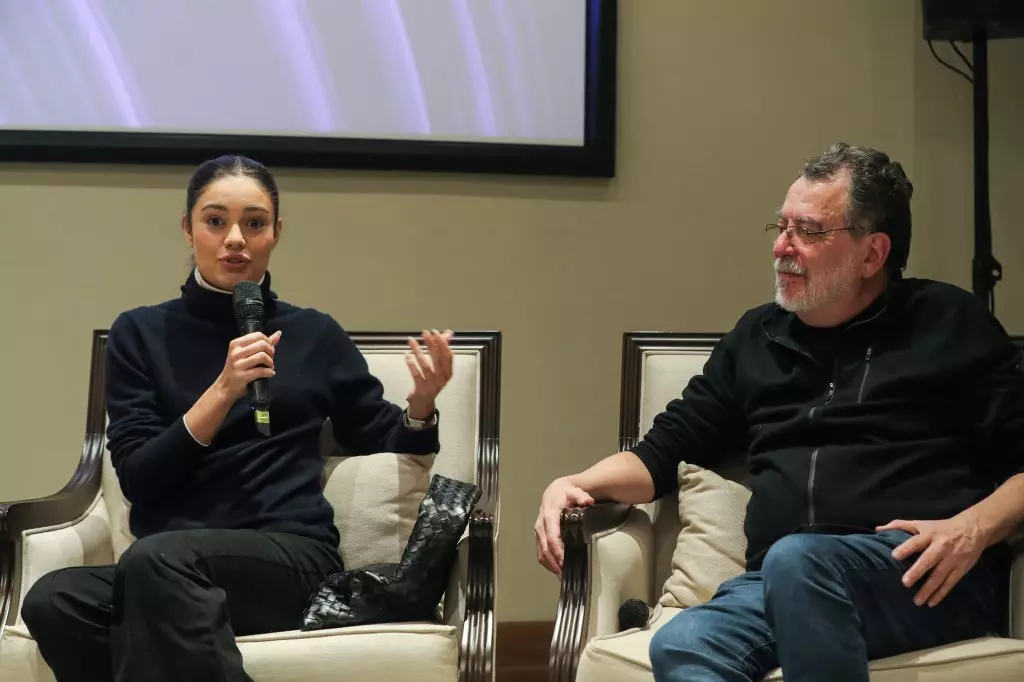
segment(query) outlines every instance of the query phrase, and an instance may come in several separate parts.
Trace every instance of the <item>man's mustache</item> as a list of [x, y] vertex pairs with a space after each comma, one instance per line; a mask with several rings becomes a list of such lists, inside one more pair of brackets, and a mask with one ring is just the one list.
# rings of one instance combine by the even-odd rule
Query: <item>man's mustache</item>
[[806, 275], [806, 271], [797, 264], [794, 260], [787, 258], [779, 258], [775, 260], [774, 266], [776, 273], [781, 273], [799, 275], [801, 276]]

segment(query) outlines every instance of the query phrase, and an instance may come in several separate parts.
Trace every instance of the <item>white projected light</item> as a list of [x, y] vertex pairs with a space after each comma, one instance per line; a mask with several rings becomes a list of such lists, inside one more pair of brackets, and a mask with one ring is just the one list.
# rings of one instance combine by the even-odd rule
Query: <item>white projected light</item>
[[206, 151], [243, 150], [293, 164], [587, 174], [609, 174], [614, 96], [614, 0], [176, 0], [172, 2], [128, 2], [117, 0], [0, 0], [0, 153], [7, 159], [59, 158], [64, 160], [193, 161]]

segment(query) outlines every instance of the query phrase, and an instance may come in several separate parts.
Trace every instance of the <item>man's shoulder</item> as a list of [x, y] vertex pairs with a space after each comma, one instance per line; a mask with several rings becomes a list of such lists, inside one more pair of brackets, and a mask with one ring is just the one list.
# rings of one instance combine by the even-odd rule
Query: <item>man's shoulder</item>
[[897, 295], [898, 299], [890, 327], [896, 335], [907, 337], [902, 345], [913, 348], [917, 356], [937, 367], [952, 364], [966, 368], [979, 367], [1014, 356], [1019, 357], [1020, 353], [998, 318], [990, 311], [981, 298], [955, 285], [934, 280], [914, 279], [902, 282]]
[[973, 326], [980, 325], [1002, 331], [997, 320], [980, 297], [952, 283], [922, 278], [911, 278], [900, 282], [897, 295], [899, 302], [896, 307], [901, 318], [919, 330], [942, 330], [951, 335], [972, 331]]
[[923, 278], [907, 278], [898, 284], [899, 291], [905, 305], [924, 307], [946, 307], [953, 306], [957, 309], [975, 313], [986, 311], [981, 298], [957, 285], [947, 282]]
[[774, 316], [786, 313], [775, 302], [768, 302], [748, 309], [741, 314], [730, 331], [725, 334], [725, 339], [738, 344], [758, 340], [762, 334], [762, 325]]
[[737, 328], [753, 326], [757, 326], [765, 319], [774, 314], [782, 310], [775, 302], [767, 302], [748, 309], [740, 316], [735, 326]]

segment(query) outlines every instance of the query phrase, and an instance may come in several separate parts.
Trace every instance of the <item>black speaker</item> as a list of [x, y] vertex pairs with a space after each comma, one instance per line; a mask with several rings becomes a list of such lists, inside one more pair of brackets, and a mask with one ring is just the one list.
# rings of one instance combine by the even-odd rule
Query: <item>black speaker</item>
[[984, 30], [986, 39], [1013, 38], [1024, 37], [1024, 0], [922, 0], [923, 6], [924, 40], [972, 42], [978, 30]]

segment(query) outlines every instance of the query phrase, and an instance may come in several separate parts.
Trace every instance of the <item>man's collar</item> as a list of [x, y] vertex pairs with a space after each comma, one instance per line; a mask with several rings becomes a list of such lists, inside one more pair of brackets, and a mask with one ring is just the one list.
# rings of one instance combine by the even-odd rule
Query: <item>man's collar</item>
[[[801, 332], [809, 328], [795, 313], [784, 310], [776, 304], [769, 313], [761, 322], [762, 329], [770, 338], [790, 346], [800, 345], [797, 340], [801, 337]], [[863, 310], [848, 321], [827, 329], [829, 330], [840, 331], [868, 325], [872, 325], [880, 320], [891, 304], [898, 281], [889, 284], [883, 292]]]

